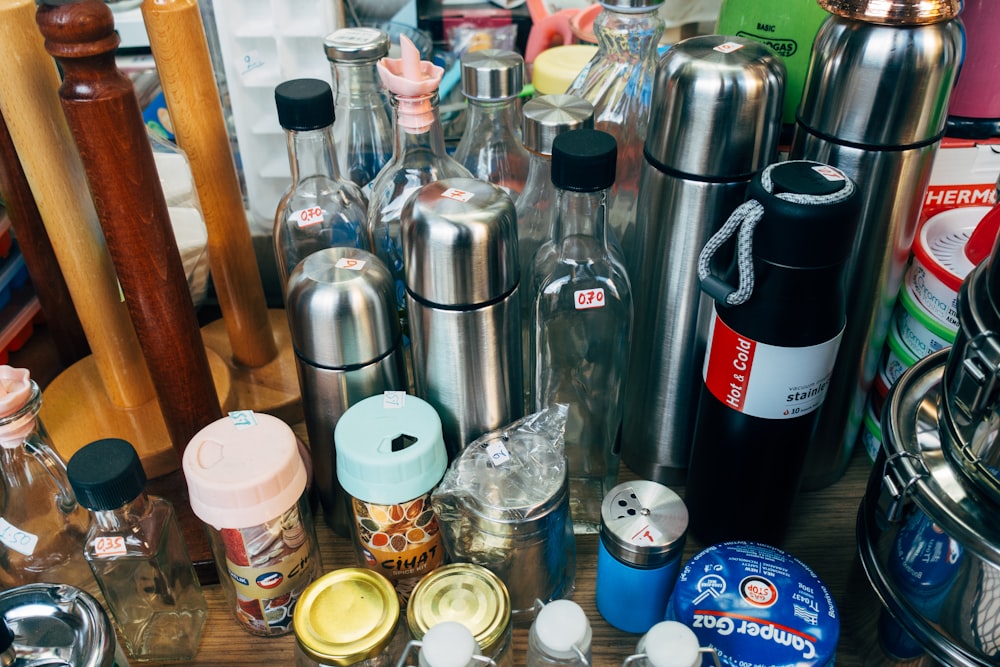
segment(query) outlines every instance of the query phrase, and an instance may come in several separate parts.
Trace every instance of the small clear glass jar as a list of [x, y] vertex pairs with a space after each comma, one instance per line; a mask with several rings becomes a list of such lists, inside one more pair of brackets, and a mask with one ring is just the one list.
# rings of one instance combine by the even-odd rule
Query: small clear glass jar
[[367, 569], [350, 567], [336, 570], [319, 577], [303, 593], [299, 601], [293, 623], [296, 640], [296, 667], [392, 667], [395, 663], [400, 613], [398, 597], [391, 582], [379, 573]]
[[538, 612], [529, 632], [526, 662], [526, 667], [590, 667], [592, 659], [591, 648], [592, 631], [588, 620], [580, 605], [570, 600], [555, 600], [543, 606]]
[[484, 656], [491, 658], [500, 667], [513, 667], [511, 608], [509, 595], [505, 584], [490, 570], [472, 563], [453, 563], [441, 567], [421, 579], [411, 595], [407, 611], [407, 623], [413, 640], [422, 640], [430, 629], [442, 623], [450, 621], [461, 623], [472, 633]]

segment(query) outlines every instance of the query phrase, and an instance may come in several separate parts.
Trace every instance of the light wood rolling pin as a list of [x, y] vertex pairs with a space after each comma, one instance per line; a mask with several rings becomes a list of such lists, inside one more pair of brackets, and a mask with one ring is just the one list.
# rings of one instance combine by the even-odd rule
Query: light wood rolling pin
[[67, 286], [19, 159], [4, 118], [0, 113], [0, 189], [14, 233], [51, 335], [64, 366], [69, 366], [90, 354], [90, 349]]
[[58, 100], [59, 77], [55, 64], [45, 51], [42, 38], [35, 24], [36, 3], [32, 0], [0, 0], [0, 109], [5, 119], [93, 354], [92, 359], [101, 386], [111, 404], [120, 408], [138, 407], [154, 401], [155, 393], [125, 305], [120, 299], [116, 275], [99, 224], [79, 156]]
[[78, 146], [107, 243], [157, 396], [173, 448], [180, 456], [190, 439], [203, 427], [223, 416], [205, 351], [142, 114], [131, 81], [116, 68], [114, 57], [119, 42], [111, 9], [102, 0], [85, 0], [63, 5], [39, 5], [36, 18], [46, 49], [62, 66], [64, 78], [59, 94], [65, 116]]
[[175, 135], [188, 156], [208, 232], [209, 262], [223, 317], [203, 327], [202, 334], [207, 346], [229, 362], [235, 399], [239, 408], [267, 412], [292, 424], [303, 419], [296, 366], [287, 319], [282, 309], [267, 309], [244, 206], [197, 0], [144, 0], [142, 12]]

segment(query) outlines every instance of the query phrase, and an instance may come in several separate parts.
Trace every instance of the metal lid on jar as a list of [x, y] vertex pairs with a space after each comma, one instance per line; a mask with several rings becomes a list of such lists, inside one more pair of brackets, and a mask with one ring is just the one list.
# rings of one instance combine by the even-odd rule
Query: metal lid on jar
[[707, 35], [686, 39], [676, 44], [657, 62], [645, 150], [648, 159], [662, 170], [671, 170], [695, 177], [711, 179], [745, 179], [774, 160], [781, 123], [786, 71], [781, 59], [767, 46], [751, 40], [732, 36]]
[[288, 314], [292, 344], [297, 355], [310, 364], [335, 369], [342, 369], [372, 363], [396, 349], [400, 340], [394, 281], [390, 272], [375, 255], [356, 248], [334, 247], [313, 253], [295, 267], [288, 279], [285, 302]]
[[522, 108], [522, 141], [525, 148], [535, 153], [547, 156], [552, 155], [552, 145], [556, 136], [569, 130], [593, 128], [594, 107], [589, 101], [577, 95], [553, 94], [539, 96], [525, 103]]
[[683, 550], [688, 524], [688, 511], [682, 499], [669, 488], [656, 482], [644, 480], [620, 483], [610, 490], [602, 502], [600, 534], [601, 540], [610, 554], [627, 563], [644, 567], [655, 567], [667, 562]]
[[833, 16], [821, 25], [814, 42], [813, 55], [798, 112], [799, 124], [819, 135], [862, 146], [904, 148], [936, 140], [944, 130], [949, 96], [962, 55], [964, 39], [960, 22], [952, 21], [909, 27], [879, 25]]
[[475, 100], [492, 101], [514, 98], [522, 92], [523, 84], [524, 58], [516, 52], [496, 49], [474, 50], [461, 55], [461, 70], [462, 90], [465, 97]]
[[516, 215], [513, 202], [503, 189], [480, 180], [469, 178], [449, 178], [424, 185], [407, 200], [401, 212], [401, 232], [406, 288], [415, 298], [443, 307], [477, 307], [494, 301], [510, 293], [519, 283]]
[[304, 590], [296, 606], [293, 623], [296, 639], [303, 652], [311, 659], [321, 664], [341, 666], [354, 665], [382, 653], [391, 641], [399, 619], [400, 609], [398, 597], [391, 583], [381, 574], [368, 569], [347, 567], [335, 570], [318, 578]]
[[413, 500], [430, 491], [444, 475], [448, 462], [440, 417], [431, 405], [418, 397], [400, 392], [391, 391], [361, 400], [346, 410], [334, 429], [337, 478], [345, 492], [358, 499], [371, 503], [391, 505]]
[[388, 55], [390, 47], [390, 37], [386, 31], [371, 27], [351, 27], [337, 30], [329, 34], [324, 40], [324, 47], [327, 59], [332, 62], [350, 62], [373, 61]]
[[0, 614], [14, 636], [14, 647], [19, 656], [18, 664], [69, 665], [76, 667], [114, 667], [117, 646], [116, 634], [109, 618], [95, 599], [83, 590], [67, 585], [36, 583], [9, 589], [0, 593]]
[[661, 5], [664, 0], [600, 0], [600, 4], [606, 9], [622, 12], [637, 12], [648, 11]]
[[957, 17], [962, 9], [962, 0], [818, 0], [819, 5], [828, 12], [848, 19], [895, 26], [918, 25], [946, 21]]
[[493, 655], [504, 642], [511, 617], [511, 605], [507, 587], [493, 572], [481, 566], [470, 563], [453, 563], [436, 569], [424, 577], [413, 590], [407, 608], [407, 621], [410, 632], [414, 639], [420, 640], [430, 628], [447, 621], [459, 622], [471, 632], [485, 655]]

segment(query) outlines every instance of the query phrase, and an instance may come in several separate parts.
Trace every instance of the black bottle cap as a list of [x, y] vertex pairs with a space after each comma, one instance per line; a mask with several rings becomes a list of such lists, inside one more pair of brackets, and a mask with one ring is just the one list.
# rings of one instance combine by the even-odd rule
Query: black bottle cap
[[6, 619], [0, 616], [0, 653], [3, 653], [12, 647], [15, 639], [13, 634], [7, 624]]
[[593, 192], [611, 187], [614, 183], [616, 174], [617, 143], [613, 136], [603, 131], [590, 129], [578, 129], [561, 133], [553, 140], [552, 149], [551, 180], [557, 188], [578, 192]]
[[[821, 268], [845, 262], [851, 251], [859, 218], [861, 199], [856, 187], [851, 194], [845, 194], [855, 185], [846, 174], [828, 165], [810, 161], [790, 161], [777, 164], [767, 170], [771, 181], [771, 192], [766, 191], [762, 181], [763, 171], [752, 179], [746, 199], [756, 199], [764, 208], [764, 216], [755, 229], [753, 243], [753, 254], [760, 259], [782, 266], [806, 268]], [[787, 193], [805, 195], [812, 197], [829, 197], [831, 201], [806, 203], [791, 201], [777, 196]], [[838, 198], [837, 193], [846, 193]]]
[[79, 503], [88, 509], [99, 511], [115, 509], [136, 498], [145, 488], [146, 476], [138, 455], [130, 443], [122, 439], [108, 438], [89, 443], [75, 453], [67, 463], [67, 476]]
[[331, 125], [334, 120], [334, 101], [331, 86], [323, 80], [306, 78], [286, 81], [275, 87], [275, 99], [279, 123], [285, 130], [300, 131], [316, 130]]

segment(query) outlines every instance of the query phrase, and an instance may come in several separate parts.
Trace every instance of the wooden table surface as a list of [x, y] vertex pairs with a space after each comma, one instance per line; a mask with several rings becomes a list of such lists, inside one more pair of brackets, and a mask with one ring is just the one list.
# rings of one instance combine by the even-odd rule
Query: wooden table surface
[[[859, 502], [869, 475], [870, 465], [863, 451], [858, 451], [844, 477], [837, 483], [823, 490], [801, 494], [791, 532], [783, 548], [813, 568], [829, 587], [842, 612], [846, 596], [848, 579], [853, 568], [856, 554], [855, 523]], [[209, 618], [196, 660], [184, 664], [209, 666], [236, 665], [244, 666], [259, 665], [290, 667], [294, 666], [294, 637], [258, 638], [243, 632], [232, 618], [219, 584], [205, 588], [210, 608]], [[591, 623], [593, 632], [593, 664], [597, 667], [616, 667], [632, 652], [639, 637], [619, 631], [606, 623], [597, 612], [594, 601], [597, 537], [592, 534], [577, 537], [577, 566], [576, 589], [572, 598], [582, 606]], [[353, 552], [348, 541], [333, 534], [322, 521], [318, 519], [317, 528], [324, 570], [356, 565]], [[837, 667], [850, 667], [864, 665], [857, 641], [842, 634], [837, 656]], [[527, 628], [516, 628], [514, 634], [514, 663], [518, 666], [524, 665], [527, 642]], [[689, 540], [684, 561], [702, 547]], [[624, 467], [621, 480], [635, 477]]]

